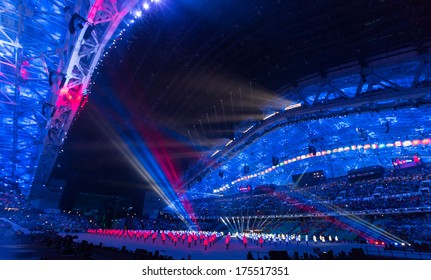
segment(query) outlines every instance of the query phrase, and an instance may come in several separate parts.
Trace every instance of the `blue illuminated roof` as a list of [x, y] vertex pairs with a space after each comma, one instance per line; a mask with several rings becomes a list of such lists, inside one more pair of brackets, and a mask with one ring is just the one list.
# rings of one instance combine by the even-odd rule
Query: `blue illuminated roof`
[[28, 194], [34, 177], [40, 155], [42, 143], [46, 132], [46, 125], [50, 115], [50, 109], [48, 105], [53, 97], [48, 81], [49, 71], [57, 68], [61, 55], [59, 49], [63, 46], [67, 31], [67, 21], [62, 10], [64, 5], [73, 4], [73, 1], [23, 1], [21, 6], [15, 1], [2, 1], [0, 5], [1, 15], [0, 36], [0, 97], [0, 144], [0, 167], [5, 180], [3, 184], [19, 187], [24, 194]]
[[[372, 57], [327, 69], [334, 62], [314, 61], [313, 66], [323, 63], [325, 69], [320, 73], [299, 79], [298, 76], [310, 71], [297, 71], [292, 82], [277, 79], [287, 85], [277, 92], [279, 98], [260, 108], [263, 116], [248, 122], [236, 132], [235, 139], [224, 140], [210, 150], [195, 169], [186, 174], [184, 181], [188, 188], [197, 192], [210, 193], [219, 188], [237, 182], [245, 176], [254, 176], [240, 182], [285, 184], [291, 174], [305, 170], [324, 169], [328, 176], [344, 175], [348, 169], [377, 164], [388, 166], [390, 157], [413, 152], [429, 155], [427, 145], [384, 147], [379, 145], [408, 140], [423, 140], [429, 137], [430, 66], [429, 45], [423, 44], [421, 51], [409, 44], [403, 44], [411, 47], [394, 51], [389, 47], [384, 55]], [[28, 1], [4, 1], [0, 3], [0, 167], [5, 185], [20, 188], [25, 195], [29, 195], [31, 187], [41, 187], [47, 181], [74, 118], [85, 102], [89, 83], [106, 43], [113, 36], [117, 26], [111, 24], [116, 16], [123, 18], [138, 1], [58, 1], [54, 0]], [[352, 149], [311, 158], [303, 158], [311, 145], [320, 151], [349, 147]], [[89, 16], [92, 21], [80, 21], [84, 32], [72, 32], [70, 23], [75, 14]], [[365, 144], [378, 145], [379, 149], [354, 150], [350, 147]], [[246, 35], [234, 50], [232, 58], [243, 51], [240, 45], [248, 46]], [[266, 63], [271, 65], [261, 75], [271, 76], [274, 61], [278, 59], [276, 55]], [[269, 29], [278, 31], [267, 35], [264, 44], [279, 36], [278, 25]], [[291, 62], [304, 59], [300, 55], [293, 57], [285, 57], [284, 64], [293, 67]], [[247, 26], [248, 18], [232, 22], [239, 31], [241, 25]], [[179, 37], [166, 47], [170, 51], [176, 48], [177, 41], [189, 41]], [[284, 163], [271, 171], [273, 156]], [[250, 11], [262, 9], [259, 1], [252, 1]], [[251, 69], [249, 78], [260, 72], [262, 64], [256, 64], [256, 69]], [[373, 54], [383, 52], [374, 44], [369, 44]], [[179, 98], [189, 106], [198, 106], [179, 94]], [[343, 61], [350, 61], [351, 55], [344, 48]], [[131, 17], [142, 15], [144, 10], [130, 12]], [[333, 49], [330, 58], [338, 57], [340, 53]], [[181, 93], [183, 89], [175, 91], [166, 87], [165, 91]], [[301, 45], [295, 47], [295, 53], [301, 53]], [[214, 36], [209, 42], [218, 43], [218, 37]], [[283, 164], [299, 156], [301, 160]], [[136, 20], [128, 18], [127, 25]], [[245, 164], [250, 169], [244, 174]], [[253, 37], [262, 38], [257, 32]], [[182, 105], [177, 109], [186, 111]], [[201, 48], [200, 38], [196, 43]], [[233, 32], [231, 38], [238, 37]], [[320, 59], [324, 55], [314, 55]]]
[[[33, 186], [42, 188], [47, 182], [58, 154], [76, 113], [86, 103], [84, 97], [92, 75], [106, 44], [114, 34], [120, 21], [138, 1], [105, 1], [99, 0], [84, 4], [79, 1], [58, 1], [54, 0], [38, 1], [26, 0], [28, 1], [1, 1], [0, 6], [0, 166], [3, 182], [6, 187], [18, 188], [28, 197]], [[75, 24], [81, 30], [76, 30]]]
[[[270, 184], [285, 185], [292, 181], [291, 176], [305, 171], [324, 170], [327, 177], [337, 177], [347, 175], [348, 170], [374, 165], [381, 165], [387, 168], [392, 166], [391, 159], [403, 155], [421, 154], [427, 161], [430, 155], [429, 147], [431, 135], [430, 78], [422, 58], [414, 55], [375, 61], [372, 67], [365, 68], [354, 67], [348, 71], [336, 71], [325, 78], [304, 80], [299, 86], [280, 93], [284, 96], [261, 111], [268, 112], [273, 104], [279, 104], [280, 109], [273, 109], [273, 113], [263, 116], [252, 125], [247, 124], [228, 145], [215, 147], [216, 154], [212, 153], [201, 160], [199, 171], [189, 172], [186, 177], [185, 183], [192, 193], [206, 193], [236, 191], [239, 186], [248, 185], [252, 186]], [[310, 147], [315, 148], [318, 156], [310, 154]], [[274, 157], [278, 163], [272, 162]], [[292, 104], [298, 104], [293, 109]]]

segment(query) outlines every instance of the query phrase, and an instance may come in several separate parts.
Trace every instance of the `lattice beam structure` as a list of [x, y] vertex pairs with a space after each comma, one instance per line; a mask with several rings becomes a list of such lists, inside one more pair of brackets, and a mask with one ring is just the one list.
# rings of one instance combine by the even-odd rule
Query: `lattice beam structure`
[[97, 0], [93, 1], [83, 0], [74, 1], [62, 0], [44, 0], [40, 1], [26, 0], [10, 1], [0, 2], [0, 157], [0, 166], [3, 184], [12, 188], [19, 188], [25, 196], [30, 196], [30, 190], [33, 185], [35, 197], [48, 180], [63, 141], [78, 110], [84, 106], [91, 77], [101, 55], [123, 18], [138, 1]]
[[87, 9], [83, 8], [65, 9], [72, 15], [69, 24], [69, 33], [73, 33], [63, 49], [63, 56], [64, 66], [51, 75], [51, 86], [54, 98], [53, 105], [54, 110], [47, 127], [47, 134], [44, 140], [41, 156], [32, 187], [31, 198], [36, 198], [41, 195], [45, 184], [48, 180], [59, 152], [76, 113], [85, 105], [88, 94], [87, 89], [94, 71], [108, 43], [111, 39], [125, 15], [137, 4], [138, 0], [125, 0], [121, 1], [109, 0], [97, 0]]
[[47, 106], [51, 101], [53, 95], [48, 84], [49, 69], [57, 68], [60, 60], [60, 51], [64, 44], [67, 32], [67, 20], [62, 9], [64, 4], [73, 5], [72, 1], [1, 1], [0, 6], [0, 130], [0, 159], [2, 178], [6, 186], [19, 187], [24, 193], [28, 195], [38, 163], [41, 147], [46, 130], [46, 125], [50, 116]]
[[[265, 142], [265, 137], [270, 141], [272, 133], [282, 127], [293, 128], [297, 125], [316, 120], [327, 119], [350, 116], [356, 116], [351, 118], [346, 118], [346, 122], [353, 120], [357, 121], [361, 119], [358, 114], [365, 113], [362, 118], [368, 122], [372, 123], [376, 120], [370, 120], [366, 117], [369, 113], [399, 109], [417, 108], [422, 106], [431, 104], [431, 56], [428, 49], [419, 53], [414, 48], [406, 50], [400, 50], [395, 54], [386, 54], [382, 57], [369, 59], [366, 65], [354, 64], [344, 65], [328, 71], [324, 76], [320, 74], [306, 79], [296, 86], [287, 88], [280, 92], [281, 98], [262, 110], [270, 114], [248, 126], [242, 132], [238, 131], [234, 140], [212, 150], [207, 157], [201, 160], [199, 164], [186, 175], [182, 183], [186, 188], [200, 189], [201, 182], [205, 177], [218, 178], [213, 173], [233, 160], [244, 155], [246, 150], [256, 143]], [[287, 138], [296, 136], [290, 134], [286, 136], [286, 142], [292, 142]], [[407, 110], [399, 110], [399, 114], [406, 114]], [[213, 185], [226, 183], [221, 180]], [[393, 112], [395, 118], [398, 112]], [[270, 107], [277, 103], [277, 107]], [[246, 164], [246, 158], [242, 164]], [[400, 128], [399, 133], [403, 134]]]

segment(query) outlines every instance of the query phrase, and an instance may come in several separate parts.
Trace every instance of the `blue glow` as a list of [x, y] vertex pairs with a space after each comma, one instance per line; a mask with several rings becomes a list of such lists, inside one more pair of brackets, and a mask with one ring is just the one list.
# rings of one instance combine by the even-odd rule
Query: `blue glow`
[[[405, 139], [406, 135], [418, 135], [412, 122], [417, 123], [425, 127], [431, 126], [431, 120], [427, 116], [431, 115], [431, 107], [421, 107], [420, 113], [410, 110], [410, 108], [396, 110], [397, 123], [392, 125], [392, 130], [386, 134], [384, 128], [369, 121], [364, 121], [371, 117], [370, 113], [346, 116], [342, 118], [324, 119], [317, 121], [311, 121], [307, 122], [307, 128], [319, 135], [319, 128], [325, 128], [324, 133], [319, 143], [315, 144], [317, 149], [315, 155], [310, 154], [307, 149], [310, 144], [308, 136], [304, 134], [301, 126], [295, 126], [281, 127], [255, 140], [223, 164], [223, 179], [218, 176], [218, 168], [212, 171], [200, 182], [194, 182], [191, 189], [212, 193], [214, 189], [222, 193], [222, 185], [234, 186], [248, 183], [254, 185], [262, 185], [277, 182], [289, 182], [288, 170], [300, 170], [307, 166], [313, 170], [325, 170], [328, 177], [336, 177], [345, 175], [349, 169], [346, 164], [351, 167], [356, 168], [382, 164], [379, 158], [389, 158], [416, 153], [422, 156], [429, 155], [428, 146], [431, 142], [429, 138], [422, 139], [418, 138], [400, 141], [395, 139]], [[374, 129], [380, 129], [381, 133], [376, 135], [378, 140], [363, 141], [359, 139], [354, 124], [360, 124], [363, 130], [372, 133]], [[217, 149], [212, 158], [218, 159], [223, 152], [230, 149], [232, 145], [226, 147], [223, 145]], [[277, 166], [272, 166], [271, 156], [277, 157], [280, 162]], [[249, 174], [244, 174], [243, 167], [245, 163], [250, 167]], [[385, 161], [385, 168], [392, 168], [390, 161]], [[404, 126], [402, 132], [396, 129], [397, 124]], [[379, 113], [392, 115], [394, 111], [388, 111]], [[237, 188], [227, 188], [223, 190], [231, 192]], [[236, 139], [236, 145], [241, 144], [241, 139]], [[363, 160], [358, 161], [358, 155], [363, 155]], [[331, 138], [334, 134], [337, 138]], [[324, 147], [320, 151], [319, 147]]]
[[[168, 172], [172, 173], [172, 170], [164, 170], [153, 151], [149, 149], [142, 135], [135, 128], [127, 110], [112, 94], [110, 97], [110, 103], [114, 111], [106, 111], [101, 114], [105, 117], [99, 121], [110, 133], [109, 135], [127, 160], [136, 171], [170, 207], [183, 221], [190, 229], [196, 229], [197, 226], [192, 218], [193, 213], [189, 213], [179, 195], [180, 195], [175, 189], [174, 182], [168, 178]], [[96, 98], [95, 102], [99, 101]]]
[[[46, 133], [46, 119], [49, 119], [48, 110], [43, 111], [43, 106], [47, 101], [52, 99], [52, 92], [48, 83], [48, 76], [47, 69], [56, 69], [62, 57], [54, 51], [63, 45], [68, 32], [68, 22], [64, 15], [63, 9], [58, 8], [64, 6], [66, 2], [53, 0], [53, 1], [41, 0], [43, 1], [31, 1], [31, 10], [44, 12], [35, 12], [31, 17], [24, 17], [22, 21], [22, 28], [28, 31], [18, 34], [18, 24], [20, 15], [12, 8], [17, 8], [17, 1], [2, 1], [0, 8], [8, 20], [2, 22], [2, 29], [6, 30], [10, 38], [20, 38], [18, 47], [21, 51], [22, 61], [17, 63], [20, 70], [20, 76], [17, 80], [15, 68], [17, 53], [15, 53], [15, 42], [0, 43], [0, 63], [1, 67], [0, 80], [0, 141], [0, 169], [6, 184], [10, 182], [17, 182], [24, 195], [28, 196], [31, 188], [41, 152], [40, 146]], [[13, 104], [21, 108], [32, 108], [21, 111], [17, 119], [13, 119], [15, 106], [10, 106]], [[15, 104], [15, 94], [19, 95], [19, 103]], [[3, 35], [0, 40], [9, 40]]]

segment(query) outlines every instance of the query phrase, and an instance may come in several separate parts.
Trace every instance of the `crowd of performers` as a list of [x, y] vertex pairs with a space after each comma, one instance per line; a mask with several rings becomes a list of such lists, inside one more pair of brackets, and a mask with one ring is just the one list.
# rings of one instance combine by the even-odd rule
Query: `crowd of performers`
[[339, 242], [338, 236], [310, 236], [306, 235], [302, 236], [298, 234], [273, 234], [251, 233], [229, 233], [225, 235], [223, 232], [195, 231], [156, 230], [138, 230], [104, 229], [89, 229], [87, 233], [111, 237], [127, 239], [135, 239], [138, 241], [155, 243], [157, 239], [161, 241], [163, 245], [170, 243], [176, 246], [180, 243], [185, 244], [190, 248], [193, 246], [201, 246], [205, 251], [212, 247], [218, 241], [224, 237], [224, 241], [227, 251], [233, 237], [243, 244], [244, 248], [247, 248], [247, 244], [252, 243], [261, 247], [266, 246], [287, 246], [291, 244], [308, 244], [312, 242], [315, 244], [329, 242]]
[[333, 237], [330, 235], [326, 237], [322, 235], [318, 236], [314, 235], [309, 238], [309, 235], [291, 234], [271, 234], [249, 233], [244, 233], [240, 234], [236, 233], [236, 235], [243, 244], [246, 249], [247, 247], [247, 243], [252, 242], [261, 247], [265, 245], [269, 246], [273, 245], [275, 247], [283, 245], [297, 244], [298, 245], [303, 243], [308, 245], [310, 241], [315, 244], [320, 243], [331, 242], [339, 242], [338, 236]]

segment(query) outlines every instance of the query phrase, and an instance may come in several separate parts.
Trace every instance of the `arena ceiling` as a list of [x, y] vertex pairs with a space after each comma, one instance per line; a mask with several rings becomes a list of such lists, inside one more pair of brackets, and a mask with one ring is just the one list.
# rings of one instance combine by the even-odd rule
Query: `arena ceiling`
[[[250, 126], [258, 124], [267, 116], [277, 111], [287, 120], [294, 111], [283, 111], [286, 106], [299, 103], [303, 106], [299, 110], [318, 108], [333, 114], [322, 121], [312, 120], [314, 112], [302, 111], [303, 123], [289, 123], [289, 138], [302, 142], [284, 156], [302, 152], [311, 142], [318, 148], [334, 147], [338, 140], [345, 145], [350, 137], [357, 138], [356, 128], [364, 129], [372, 140], [375, 135], [385, 141], [402, 133], [416, 137], [413, 126], [426, 127], [428, 110], [418, 112], [406, 107], [418, 105], [420, 111], [427, 104], [427, 96], [414, 90], [418, 88], [427, 90], [429, 75], [429, 43], [431, 36], [430, 1], [306, 1], [226, 1], [192, 0], [170, 1], [166, 0], [145, 10], [141, 8], [132, 11], [126, 22], [128, 26], [115, 45], [108, 52], [93, 78], [95, 84], [90, 86], [89, 102], [72, 127], [55, 168], [55, 173], [98, 174], [102, 177], [117, 175], [123, 180], [125, 175], [131, 177], [130, 165], [107, 135], [107, 127], [100, 125], [102, 119], [112, 123], [123, 116], [119, 111], [124, 110], [136, 129], [144, 134], [146, 146], [164, 149], [181, 174], [188, 170], [191, 162], [203, 158], [205, 163], [228, 170], [234, 170], [220, 162], [210, 163], [212, 154]], [[390, 104], [384, 109], [384, 100], [377, 100], [377, 109], [357, 102], [363, 96], [377, 91], [394, 93], [394, 97], [386, 96]], [[227, 157], [238, 170], [245, 163], [242, 154], [256, 153], [246, 149], [257, 149], [261, 144], [242, 148]], [[344, 116], [338, 108], [363, 110], [363, 115], [349, 113], [345, 121], [340, 121], [338, 116]], [[184, 177], [183, 183], [188, 184], [197, 178], [203, 170], [199, 169]], [[281, 141], [286, 128], [281, 128], [265, 134]], [[392, 111], [387, 115], [382, 115], [391, 105], [400, 105], [403, 117]], [[347, 168], [353, 168], [359, 164], [353, 155], [344, 160]], [[386, 123], [390, 124], [390, 133], [383, 133]], [[345, 102], [330, 109], [328, 103]], [[119, 131], [128, 134], [124, 125], [119, 125]], [[345, 122], [346, 130], [334, 129]], [[254, 158], [249, 164], [261, 168]], [[159, 132], [164, 136], [155, 138], [153, 131]], [[401, 98], [403, 94], [412, 97], [406, 101]], [[379, 61], [384, 61], [385, 68], [379, 68]], [[332, 168], [327, 163], [316, 167]], [[365, 96], [362, 101], [366, 103], [370, 100]], [[230, 146], [236, 148], [240, 140]], [[372, 126], [376, 116], [380, 119]], [[260, 124], [259, 129], [269, 126]]]
[[[87, 128], [87, 132], [96, 135], [98, 144], [89, 147], [78, 139], [72, 140], [63, 157], [76, 156], [81, 148], [103, 158], [103, 164], [89, 164], [88, 170], [101, 172], [127, 169], [128, 163], [117, 154], [115, 163], [110, 163], [109, 156], [115, 148], [107, 144], [97, 124], [91, 125], [91, 115], [102, 109], [106, 116], [114, 113], [109, 109], [115, 101], [108, 101], [107, 95], [113, 95], [124, 104], [140, 131], [163, 131], [163, 142], [147, 133], [147, 146], [168, 150], [169, 158], [183, 175], [181, 184], [202, 191], [209, 192], [243, 176], [241, 167], [247, 163], [258, 171], [266, 165], [272, 166], [270, 152], [265, 161], [247, 158], [260, 144], [227, 156], [222, 163], [212, 163], [211, 155], [250, 126], [276, 111], [282, 112], [285, 107], [300, 102], [308, 107], [344, 97], [350, 103], [339, 108], [355, 108], [369, 113], [360, 115], [351, 115], [344, 121], [345, 131], [336, 129], [340, 114], [335, 110], [335, 119], [293, 125], [293, 132], [286, 137], [300, 141], [302, 145], [290, 145], [296, 149], [279, 157], [301, 153], [316, 138], [315, 148], [334, 147], [337, 141], [353, 143], [358, 137], [356, 131], [364, 122], [371, 127], [362, 127], [373, 137], [378, 134], [382, 141], [408, 133], [402, 128], [410, 128], [415, 121], [421, 123], [422, 113], [414, 115], [420, 119], [397, 118], [397, 113], [391, 112], [387, 116], [374, 112], [366, 104], [356, 105], [361, 93], [380, 91], [396, 92], [400, 89], [412, 89], [413, 83], [428, 80], [427, 67], [428, 40], [431, 36], [431, 32], [424, 27], [430, 25], [431, 19], [425, 11], [429, 5], [426, 1], [417, 2], [395, 1], [372, 1], [347, 3], [343, 1], [315, 1], [307, 5], [293, 1], [248, 1], [239, 3], [230, 1], [177, 1], [169, 2], [135, 21], [115, 49], [111, 49], [95, 81], [87, 110], [78, 122]], [[368, 164], [378, 164], [379, 160], [365, 157], [361, 162], [353, 154], [343, 156], [344, 167], [323, 162], [313, 163], [313, 168], [332, 170], [327, 176], [344, 174], [347, 169]], [[269, 147], [275, 148], [283, 136], [268, 134], [268, 138], [276, 138]], [[387, 122], [391, 125], [391, 133], [387, 136], [383, 131]], [[221, 181], [217, 167], [228, 170]], [[196, 183], [198, 179], [213, 186], [208, 188]], [[371, 128], [375, 115], [380, 119]], [[379, 157], [393, 157], [389, 152]], [[397, 100], [389, 98], [391, 107]], [[133, 177], [128, 170], [124, 172], [129, 178]], [[360, 85], [364, 76], [369, 79]], [[204, 181], [210, 177], [217, 181]], [[200, 159], [199, 164], [190, 165]], [[413, 131], [407, 131], [413, 138]]]

